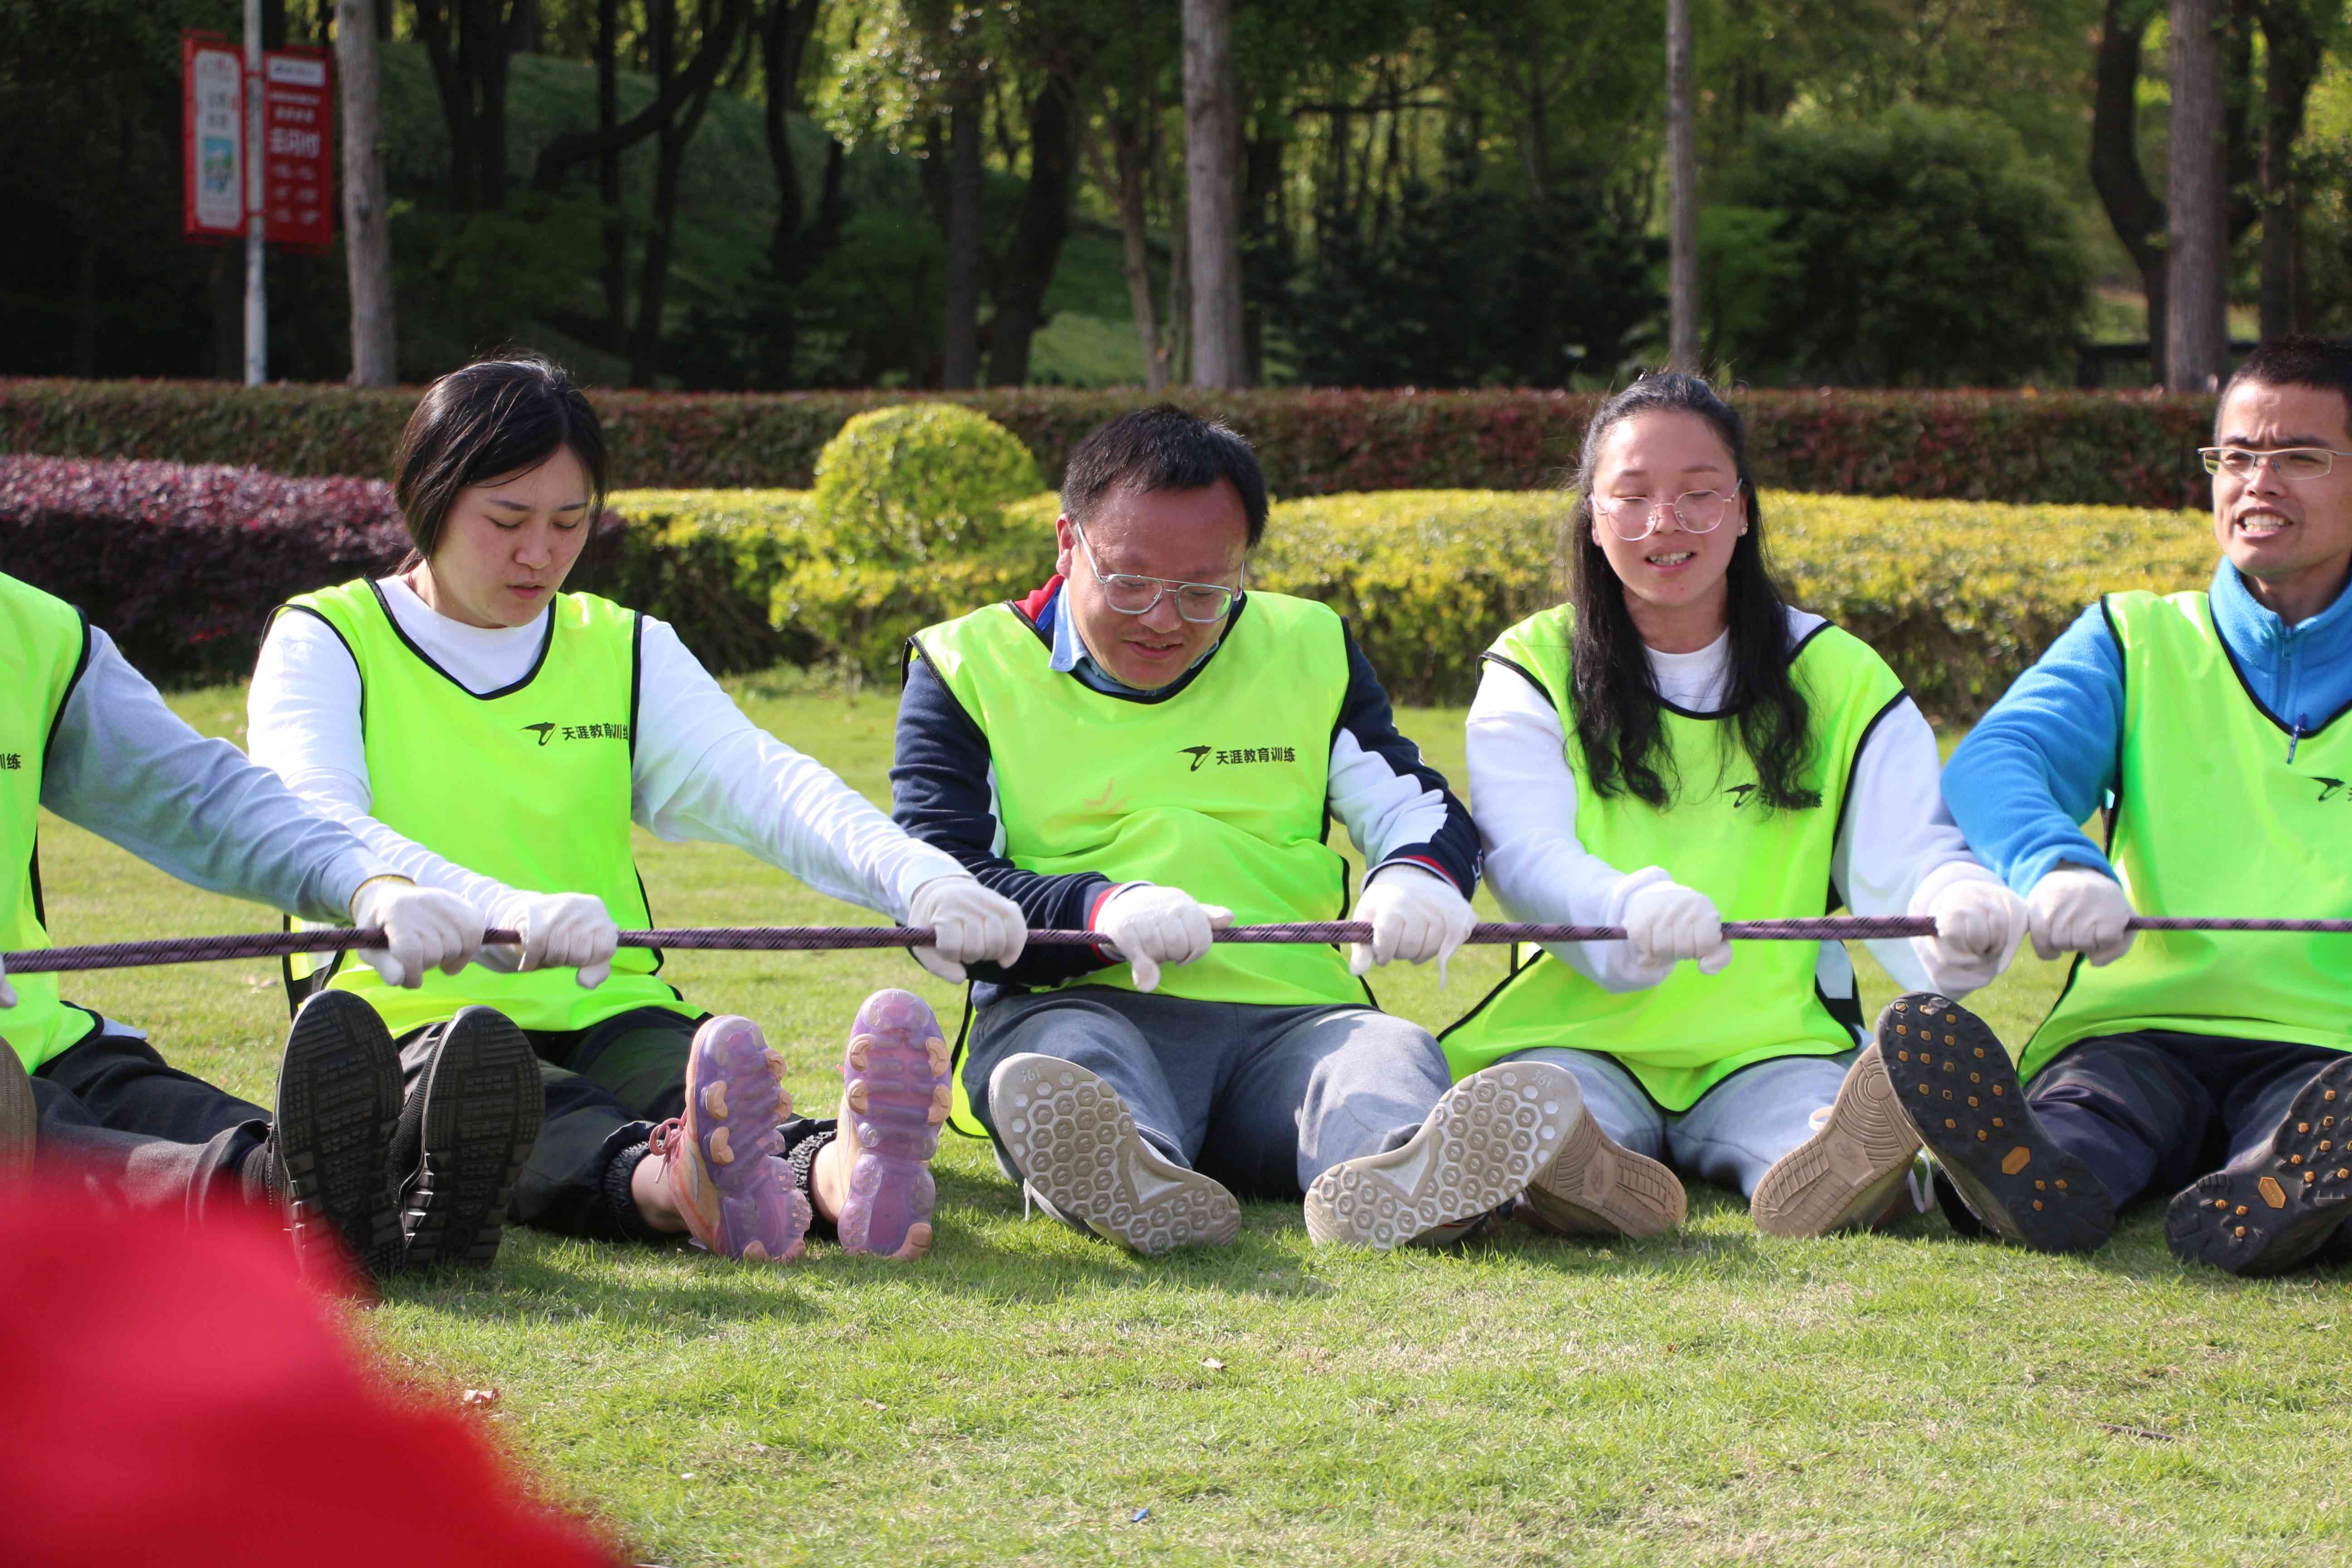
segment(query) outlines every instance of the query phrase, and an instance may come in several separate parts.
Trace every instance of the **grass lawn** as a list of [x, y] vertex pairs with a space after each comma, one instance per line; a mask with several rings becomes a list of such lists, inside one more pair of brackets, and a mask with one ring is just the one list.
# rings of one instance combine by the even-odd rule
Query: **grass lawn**
[[[1294, 1205], [1251, 1205], [1234, 1247], [1146, 1261], [1032, 1218], [979, 1146], [950, 1137], [940, 1159], [940, 1239], [929, 1261], [908, 1268], [819, 1248], [799, 1268], [730, 1266], [683, 1250], [590, 1247], [513, 1230], [493, 1272], [398, 1283], [361, 1331], [433, 1398], [497, 1387], [489, 1430], [649, 1563], [2299, 1563], [2352, 1538], [2352, 1424], [2341, 1425], [2352, 1314], [2341, 1271], [2250, 1284], [2175, 1265], [2148, 1205], [2097, 1256], [2060, 1261], [1958, 1239], [1935, 1217], [1887, 1235], [1790, 1243], [1759, 1237], [1733, 1196], [1699, 1190], [1684, 1229], [1652, 1244], [1567, 1244], [1517, 1228], [1465, 1254], [1384, 1256], [1311, 1249]], [[830, 1104], [841, 1033], [861, 996], [884, 984], [920, 990], [952, 1032], [959, 997], [896, 952], [806, 956], [674, 953], [667, 971], [701, 1005], [758, 1018], [792, 1064], [788, 1088], [804, 1108]], [[146, 1027], [173, 1058], [257, 1099], [268, 1094], [286, 1016], [274, 966], [256, 963], [76, 977], [68, 994]], [[52, 818], [41, 847], [52, 926], [64, 942], [271, 927], [265, 911], [188, 890]], [[660, 924], [834, 922], [844, 910], [735, 851], [639, 837], [640, 860]], [[755, 718], [885, 801], [893, 707], [757, 679], [734, 684]], [[1418, 970], [1381, 980], [1389, 1006], [1442, 1027], [1500, 975], [1499, 952], [1467, 951], [1444, 993]], [[2030, 955], [1979, 1004], [2012, 1041], [2041, 1014], [2058, 977]], [[1459, 778], [1460, 710], [1411, 710], [1403, 726]], [[239, 738], [243, 693], [226, 689], [176, 700], [200, 728]], [[1864, 963], [1873, 1009], [1890, 987]]]

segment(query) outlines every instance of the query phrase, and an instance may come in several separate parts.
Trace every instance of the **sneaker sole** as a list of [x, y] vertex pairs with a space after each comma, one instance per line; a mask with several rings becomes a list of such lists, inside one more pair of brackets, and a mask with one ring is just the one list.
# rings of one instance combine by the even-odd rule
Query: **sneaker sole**
[[0, 1039], [0, 1053], [7, 1059], [0, 1061], [0, 1180], [17, 1176], [31, 1166], [37, 1137], [37, 1110], [30, 1078], [13, 1048]]
[[774, 1158], [780, 1143], [779, 1123], [792, 1110], [782, 1086], [782, 1057], [769, 1047], [756, 1024], [738, 1016], [710, 1019], [697, 1032], [689, 1055], [679, 1157], [674, 1173], [677, 1200], [696, 1240], [712, 1253], [750, 1261], [791, 1261], [803, 1255], [811, 1214], [808, 1200], [794, 1188], [782, 1163]]
[[1239, 1233], [1239, 1203], [1219, 1183], [1164, 1160], [1141, 1138], [1127, 1108], [1111, 1087], [1087, 1069], [1056, 1058], [1031, 1056], [1009, 1058], [992, 1078], [989, 1109], [997, 1131], [1024, 1181], [1059, 1214], [1139, 1254], [1155, 1255], [1183, 1247], [1230, 1244]]
[[339, 1253], [379, 1281], [398, 1267], [403, 1250], [397, 1200], [390, 1172], [390, 1147], [403, 1101], [398, 1053], [381, 1018], [368, 1004], [350, 993], [328, 990], [306, 1000], [289, 1032], [277, 1082], [274, 1119], [288, 1184], [286, 1196], [296, 1249], [308, 1265]]
[[544, 1096], [536, 1057], [521, 1030], [493, 1008], [469, 1007], [459, 1012], [446, 1028], [417, 1092], [425, 1095], [421, 1132], [422, 1165], [401, 1214], [409, 1268], [427, 1268], [445, 1263], [488, 1267], [497, 1256], [513, 1187], [538, 1138], [544, 1113]]
[[950, 1109], [950, 1051], [931, 1009], [914, 993], [891, 988], [869, 995], [857, 1013], [844, 1057], [844, 1131], [857, 1147], [848, 1175], [848, 1193], [835, 1224], [845, 1250], [896, 1256], [914, 1238], [927, 1247], [936, 1189], [929, 1165]]
[[2006, 1051], [1986, 1026], [1946, 997], [1922, 993], [1891, 1002], [1878, 1020], [1877, 1037], [1883, 1065], [1903, 1113], [1970, 1209], [1997, 1235], [2036, 1250], [2063, 1253], [2094, 1251], [2112, 1235], [2116, 1221], [2114, 1203], [2086, 1165], [2052, 1142], [2025, 1105], [2025, 1093]]
[[1345, 1162], [1315, 1178], [1302, 1205], [1310, 1238], [1318, 1245], [1352, 1244], [1386, 1250], [1488, 1211], [1522, 1193], [1544, 1168], [1555, 1162], [1584, 1114], [1580, 1089], [1572, 1074], [1548, 1063], [1498, 1065], [1475, 1073], [1451, 1088], [1411, 1140], [1396, 1150]]
[[1522, 1214], [1536, 1228], [1560, 1235], [1622, 1235], [1634, 1239], [1651, 1238], [1685, 1222], [1688, 1200], [1683, 1184], [1667, 1165], [1616, 1144], [1588, 1114], [1570, 1135], [1559, 1158], [1527, 1187]]
[[1922, 1142], [1896, 1101], [1894, 1087], [1881, 1064], [1881, 1047], [1874, 1041], [1859, 1054], [1842, 1084], [1824, 1126], [1805, 1142], [1775, 1163], [1761, 1179], [1750, 1203], [1754, 1224], [1765, 1234], [1789, 1237], [1819, 1237], [1850, 1226], [1866, 1226], [1878, 1219], [1910, 1171]]
[[2167, 1245], [2176, 1257], [2243, 1276], [2272, 1275], [2313, 1258], [2352, 1213], [2352, 1056], [2329, 1063], [2296, 1096], [2273, 1138], [2270, 1159], [2256, 1170], [2215, 1172], [2202, 1178], [2170, 1201], [2166, 1222]]

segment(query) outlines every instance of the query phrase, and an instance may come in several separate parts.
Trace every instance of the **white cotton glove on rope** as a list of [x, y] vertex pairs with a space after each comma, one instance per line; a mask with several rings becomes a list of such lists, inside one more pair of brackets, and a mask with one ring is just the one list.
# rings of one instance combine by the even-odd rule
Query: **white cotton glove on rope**
[[572, 968], [579, 986], [593, 989], [608, 978], [618, 941], [619, 930], [601, 899], [583, 892], [526, 893], [500, 901], [493, 912], [492, 926], [514, 930], [523, 938], [522, 943], [487, 948], [479, 957], [485, 966], [509, 973], [526, 973], [547, 968]]
[[1026, 918], [1019, 904], [987, 889], [971, 875], [948, 875], [920, 883], [909, 900], [908, 923], [914, 928], [933, 930], [937, 945], [911, 950], [916, 960], [931, 973], [954, 984], [967, 982], [966, 963], [986, 961], [1007, 967], [1019, 960], [1028, 935]]
[[352, 917], [355, 928], [382, 928], [387, 935], [384, 949], [360, 951], [356, 956], [377, 971], [388, 984], [413, 989], [420, 985], [427, 970], [436, 967], [451, 975], [462, 971], [480, 946], [487, 920], [482, 910], [455, 893], [417, 886], [405, 878], [389, 876], [373, 879], [364, 883], [352, 900]]
[[1419, 965], [1436, 958], [1443, 987], [1445, 963], [1467, 939], [1476, 920], [1472, 906], [1450, 879], [1414, 865], [1392, 864], [1377, 871], [1369, 880], [1349, 919], [1372, 925], [1371, 941], [1349, 945], [1349, 973], [1358, 976], [1397, 959]]
[[1134, 883], [1114, 893], [1098, 907], [1089, 928], [1107, 938], [1109, 954], [1129, 963], [1137, 990], [1148, 993], [1157, 989], [1162, 966], [1192, 963], [1206, 954], [1213, 943], [1213, 932], [1234, 925], [1232, 910], [1201, 903], [1181, 889], [1150, 883]]
[[1930, 990], [1957, 997], [1990, 984], [2008, 966], [2029, 928], [2027, 901], [1998, 880], [1973, 879], [1951, 881], [1933, 894], [1923, 912], [1937, 922], [1935, 936], [1911, 938], [1912, 948], [1927, 971]]
[[[13, 985], [5, 978], [5, 965], [0, 963], [0, 1010], [13, 1008], [17, 1005], [17, 996]], [[6, 1048], [5, 1042], [0, 1042], [0, 1048]]]
[[2129, 951], [2136, 934], [2126, 924], [2136, 913], [2119, 883], [2103, 872], [2068, 863], [2053, 869], [2036, 881], [2027, 899], [2029, 927], [2036, 952], [2043, 960], [2054, 959], [2064, 952], [2083, 952], [2095, 967], [2111, 963]]
[[1660, 980], [1679, 962], [1693, 961], [1703, 974], [1717, 973], [1732, 961], [1732, 948], [1722, 933], [1720, 914], [1706, 895], [1666, 879], [1638, 887], [1626, 900], [1622, 919], [1633, 958], [1641, 969], [1656, 973]]

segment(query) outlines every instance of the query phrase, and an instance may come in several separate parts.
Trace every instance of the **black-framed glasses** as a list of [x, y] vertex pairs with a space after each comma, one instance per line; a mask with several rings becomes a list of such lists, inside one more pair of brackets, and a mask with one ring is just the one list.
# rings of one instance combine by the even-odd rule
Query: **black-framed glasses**
[[1076, 519], [1070, 520], [1089, 566], [1101, 587], [1107, 605], [1118, 613], [1138, 616], [1149, 613], [1165, 595], [1172, 594], [1180, 618], [1197, 624], [1209, 624], [1225, 618], [1241, 587], [1186, 582], [1131, 574], [1107, 574], [1101, 569]]
[[2226, 474], [2236, 479], [2252, 479], [2265, 461], [2280, 478], [2290, 481], [2323, 478], [2331, 472], [2334, 458], [2352, 457], [2352, 453], [2320, 447], [2294, 447], [2263, 450], [2219, 446], [2198, 448], [2198, 454], [2208, 474]]
[[1722, 523], [1741, 487], [1736, 479], [1728, 489], [1693, 490], [1669, 499], [1641, 496], [1594, 496], [1592, 503], [1595, 510], [1606, 521], [1615, 536], [1627, 542], [1640, 542], [1656, 531], [1656, 513], [1662, 509], [1670, 511], [1685, 532], [1710, 533]]

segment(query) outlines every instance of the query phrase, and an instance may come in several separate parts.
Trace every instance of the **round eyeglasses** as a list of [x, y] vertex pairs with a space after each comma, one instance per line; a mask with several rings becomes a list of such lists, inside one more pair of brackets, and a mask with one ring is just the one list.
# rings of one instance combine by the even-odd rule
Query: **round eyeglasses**
[[2268, 450], [2258, 450], [2230, 447], [2209, 447], [2197, 449], [2203, 466], [2210, 474], [2226, 474], [2236, 479], [2251, 479], [2265, 461], [2282, 479], [2301, 480], [2325, 477], [2332, 471], [2333, 458], [2352, 454], [2318, 447], [2294, 447]]
[[1681, 529], [1694, 534], [1714, 531], [1728, 513], [1741, 486], [1736, 480], [1727, 489], [1698, 489], [1670, 498], [1638, 496], [1594, 496], [1592, 505], [1617, 538], [1627, 542], [1640, 542], [1656, 531], [1656, 514], [1662, 509], [1671, 513]]
[[1103, 591], [1104, 601], [1111, 610], [1132, 616], [1147, 615], [1165, 595], [1172, 595], [1179, 616], [1189, 623], [1208, 624], [1224, 619], [1241, 588], [1186, 582], [1130, 574], [1104, 574], [1084, 533], [1082, 524], [1072, 519], [1072, 526], [1089, 566]]

